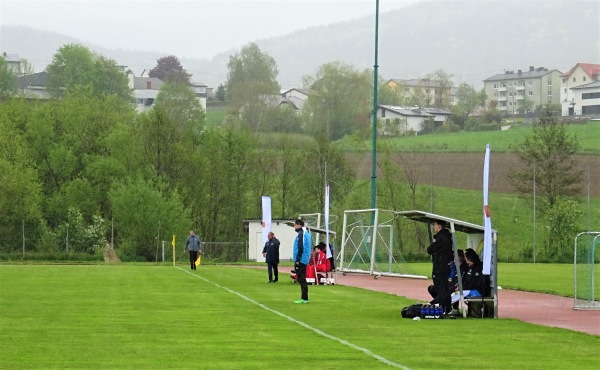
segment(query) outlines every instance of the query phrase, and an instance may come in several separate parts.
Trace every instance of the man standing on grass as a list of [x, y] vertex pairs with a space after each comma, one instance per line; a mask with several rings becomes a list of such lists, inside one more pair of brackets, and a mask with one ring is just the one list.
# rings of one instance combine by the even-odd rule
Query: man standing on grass
[[301, 304], [304, 303], [309, 303], [308, 296], [308, 285], [306, 279], [306, 269], [312, 248], [312, 239], [309, 232], [304, 227], [304, 221], [298, 218], [295, 222], [294, 227], [297, 233], [294, 243], [293, 250], [294, 265], [297, 276], [297, 278], [301, 288], [301, 299], [293, 302]]
[[198, 254], [201, 248], [201, 241], [199, 237], [195, 234], [194, 230], [190, 230], [190, 234], [186, 241], [185, 249], [189, 251], [191, 269], [196, 270], [195, 262], [198, 258]]
[[280, 244], [279, 240], [275, 236], [273, 232], [268, 232], [268, 240], [265, 244], [262, 254], [266, 258], [266, 262], [268, 266], [269, 283], [274, 283], [278, 281], [279, 250]]
[[449, 276], [451, 267], [453, 260], [453, 256], [452, 237], [449, 231], [445, 227], [445, 222], [437, 220], [432, 224], [436, 233], [434, 236], [433, 241], [427, 249], [427, 253], [432, 256], [432, 262], [433, 266], [432, 273], [433, 284], [437, 295], [436, 299], [440, 306], [443, 307], [445, 313], [450, 312], [451, 306], [451, 292], [449, 284]]

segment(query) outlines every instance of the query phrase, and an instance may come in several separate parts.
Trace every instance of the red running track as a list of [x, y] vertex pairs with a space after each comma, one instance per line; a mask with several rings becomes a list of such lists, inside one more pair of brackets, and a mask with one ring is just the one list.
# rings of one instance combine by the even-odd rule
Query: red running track
[[[595, 335], [600, 335], [600, 311], [573, 310], [573, 298], [569, 298], [546, 294], [511, 290], [499, 290], [498, 301], [498, 318], [511, 318], [530, 323], [553, 327], [563, 328]], [[369, 275], [349, 274], [345, 276], [337, 273], [336, 284], [357, 287], [394, 294], [423, 302], [432, 299], [427, 292], [427, 286], [431, 284], [431, 280], [423, 280], [406, 278], [388, 277], [382, 276], [376, 279]]]

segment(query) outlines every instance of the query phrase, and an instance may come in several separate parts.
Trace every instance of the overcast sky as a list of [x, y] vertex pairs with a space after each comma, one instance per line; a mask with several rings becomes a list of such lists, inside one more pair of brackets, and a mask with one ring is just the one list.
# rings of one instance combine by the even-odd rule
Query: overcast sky
[[[0, 0], [0, 25], [22, 25], [44, 30], [53, 31], [107, 48], [118, 48], [132, 50], [157, 51], [184, 57], [212, 58], [217, 53], [240, 47], [254, 40], [278, 36], [309, 27], [344, 21], [375, 14], [375, 0], [279, 0], [275, 1], [229, 0], [148, 1], [144, 0], [87, 0], [65, 1], [41, 0]], [[380, 12], [390, 11], [419, 0], [380, 0]]]

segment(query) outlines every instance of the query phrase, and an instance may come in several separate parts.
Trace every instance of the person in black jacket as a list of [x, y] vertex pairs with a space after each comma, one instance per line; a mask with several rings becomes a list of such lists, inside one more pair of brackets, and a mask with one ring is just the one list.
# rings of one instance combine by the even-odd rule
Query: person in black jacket
[[275, 236], [273, 232], [268, 232], [268, 241], [266, 242], [262, 252], [263, 256], [266, 258], [266, 262], [268, 266], [269, 283], [273, 283], [278, 281], [278, 274], [279, 252], [280, 242]]
[[[456, 260], [453, 267], [452, 263], [449, 276], [448, 274], [449, 283], [449, 287], [450, 293], [458, 289], [458, 279], [456, 267]], [[458, 265], [460, 268], [461, 278], [464, 279], [466, 273], [469, 268], [468, 264], [466, 262], [464, 252], [461, 248], [457, 250], [458, 260]], [[438, 295], [434, 285], [432, 283], [428, 288], [429, 293], [433, 299], [430, 303], [431, 304], [439, 303], [436, 299]]]
[[483, 265], [477, 253], [472, 249], [470, 248], [465, 251], [465, 259], [468, 266], [468, 269], [463, 277], [463, 290], [476, 290], [483, 296], [488, 296], [489, 277], [483, 274]]
[[450, 233], [445, 227], [445, 222], [439, 220], [434, 222], [433, 226], [436, 233], [432, 242], [427, 249], [427, 253], [432, 256], [432, 277], [435, 290], [437, 294], [436, 300], [447, 314], [451, 309], [451, 297], [450, 282], [448, 278], [450, 274], [451, 265], [453, 260], [452, 237]]

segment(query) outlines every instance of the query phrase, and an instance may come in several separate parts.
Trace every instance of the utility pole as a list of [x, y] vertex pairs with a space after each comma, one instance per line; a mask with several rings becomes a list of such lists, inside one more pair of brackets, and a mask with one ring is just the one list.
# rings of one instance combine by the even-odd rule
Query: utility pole
[[377, 108], [378, 72], [378, 31], [379, 9], [379, 0], [376, 0], [375, 44], [374, 70], [373, 89], [373, 100], [372, 123], [373, 127], [372, 150], [372, 165], [371, 188], [371, 208], [375, 209], [377, 205], [376, 202], [376, 192], [377, 188], [376, 183], [376, 154], [377, 146], [376, 148], [377, 138], [377, 114], [378, 106]]

